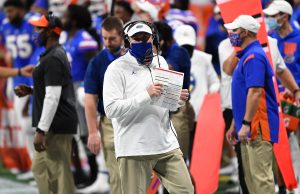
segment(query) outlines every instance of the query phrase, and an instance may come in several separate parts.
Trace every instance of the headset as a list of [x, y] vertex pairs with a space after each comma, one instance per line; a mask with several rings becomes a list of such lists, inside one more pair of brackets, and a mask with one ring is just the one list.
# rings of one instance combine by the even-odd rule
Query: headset
[[55, 17], [52, 11], [49, 11], [48, 14], [48, 19], [47, 17], [48, 21], [48, 28], [50, 29], [54, 29], [55, 27]]
[[152, 32], [153, 41], [153, 45], [156, 46], [157, 50], [159, 50], [160, 46], [159, 38], [157, 29], [156, 28], [154, 25], [148, 22], [144, 21], [132, 21], [134, 22], [130, 22], [123, 27], [123, 31], [124, 45], [125, 48], [130, 48], [130, 44], [129, 40], [128, 31], [136, 24], [140, 23], [145, 24], [150, 27], [150, 28]]

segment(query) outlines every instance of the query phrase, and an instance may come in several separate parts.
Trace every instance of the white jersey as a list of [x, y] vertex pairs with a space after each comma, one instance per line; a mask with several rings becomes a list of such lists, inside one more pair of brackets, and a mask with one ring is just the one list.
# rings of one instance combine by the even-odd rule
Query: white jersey
[[220, 88], [220, 82], [218, 77], [213, 67], [213, 65], [211, 61], [212, 59], [212, 55], [206, 53], [195, 49], [193, 53], [193, 55], [191, 59], [191, 76], [190, 87], [191, 95], [190, 102], [192, 105], [194, 109], [195, 113], [195, 121], [197, 121], [199, 112], [206, 94], [214, 92], [218, 92]]
[[[220, 88], [222, 105], [223, 111], [225, 108], [232, 109], [231, 100], [231, 82], [232, 78], [223, 71], [223, 65], [224, 61], [228, 58], [233, 51], [234, 49], [231, 44], [229, 38], [227, 38], [220, 43], [218, 48], [220, 64], [221, 68], [221, 90]], [[274, 71], [277, 72], [282, 72], [286, 67], [286, 66], [278, 48], [277, 44], [277, 40], [273, 38], [268, 36], [268, 40], [270, 47], [271, 52], [271, 56], [274, 66]]]
[[[148, 66], [138, 64], [135, 58], [128, 52], [127, 53], [114, 61], [109, 65], [104, 77], [103, 96], [105, 113], [107, 117], [112, 119], [114, 131], [114, 140], [116, 157], [144, 155], [151, 155], [165, 153], [180, 147], [175, 135], [175, 131], [171, 129], [171, 123], [169, 117], [169, 112], [167, 109], [152, 105], [152, 101], [146, 89], [153, 83], [154, 75], [153, 69], [159, 66], [158, 63], [157, 56], [153, 58], [152, 64]], [[160, 63], [160, 67], [168, 69], [167, 63], [164, 58], [160, 56], [159, 59]]]

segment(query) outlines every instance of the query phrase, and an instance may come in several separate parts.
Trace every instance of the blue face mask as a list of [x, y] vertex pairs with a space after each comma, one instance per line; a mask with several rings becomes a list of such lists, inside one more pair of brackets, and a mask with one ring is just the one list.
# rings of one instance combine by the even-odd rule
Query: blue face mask
[[269, 31], [274, 31], [275, 30], [276, 31], [280, 29], [281, 25], [278, 23], [276, 18], [270, 18], [272, 17], [268, 18], [267, 18], [266, 22], [269, 28]]
[[230, 35], [229, 33], [229, 38], [232, 45], [232, 46], [236, 47], [240, 47], [242, 43], [242, 37], [241, 39], [240, 34], [235, 33], [231, 33]]
[[33, 37], [33, 41], [34, 41], [36, 45], [42, 47], [40, 46], [44, 46], [44, 42], [41, 37], [41, 33], [37, 32], [34, 32], [32, 36]]
[[131, 48], [130, 46], [129, 52], [137, 59], [138, 63], [144, 65], [148, 65], [152, 63], [153, 56], [152, 43], [150, 42], [141, 42], [139, 43], [131, 43]]

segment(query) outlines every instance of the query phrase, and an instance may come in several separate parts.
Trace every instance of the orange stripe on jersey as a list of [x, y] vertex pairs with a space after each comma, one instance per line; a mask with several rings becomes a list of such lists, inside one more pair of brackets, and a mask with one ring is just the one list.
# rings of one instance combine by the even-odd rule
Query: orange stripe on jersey
[[258, 133], [258, 129], [261, 128], [262, 135], [262, 139], [268, 141], [272, 140], [271, 139], [270, 134], [270, 128], [268, 118], [267, 110], [266, 95], [265, 90], [263, 90], [262, 93], [260, 100], [258, 109], [252, 121], [251, 128], [251, 140], [257, 139], [256, 138]]
[[254, 54], [249, 55], [245, 60], [244, 59], [243, 65], [249, 60], [253, 58], [254, 58]]

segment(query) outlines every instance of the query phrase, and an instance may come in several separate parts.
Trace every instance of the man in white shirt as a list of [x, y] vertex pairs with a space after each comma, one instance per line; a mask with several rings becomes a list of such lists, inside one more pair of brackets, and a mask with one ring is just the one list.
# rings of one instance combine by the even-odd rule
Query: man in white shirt
[[[112, 120], [114, 131], [114, 140], [116, 156], [120, 171], [122, 192], [124, 194], [145, 194], [150, 183], [152, 171], [155, 171], [162, 183], [170, 193], [182, 193], [193, 194], [194, 190], [188, 170], [186, 166], [171, 122], [169, 116], [169, 110], [152, 104], [154, 98], [161, 95], [163, 88], [162, 84], [154, 82], [154, 67], [168, 68], [166, 61], [159, 55], [154, 56], [152, 46], [158, 46], [159, 42], [153, 26], [147, 22], [137, 21], [131, 23], [124, 27], [126, 36], [124, 44], [129, 46], [129, 51], [124, 55], [112, 62], [109, 66], [105, 74], [103, 90], [104, 109], [107, 117]], [[180, 103], [182, 105], [187, 100], [189, 95], [187, 90], [181, 90]]]
[[[189, 90], [191, 95], [189, 100], [194, 110], [195, 114], [194, 121], [197, 122], [199, 112], [203, 102], [205, 95], [211, 93], [218, 92], [220, 88], [220, 82], [216, 72], [213, 67], [212, 60], [212, 55], [208, 54], [197, 49], [195, 49], [196, 43], [196, 33], [193, 27], [189, 25], [181, 25], [175, 29], [174, 34], [174, 38], [178, 45], [186, 49], [188, 52], [191, 59], [191, 68], [190, 85]], [[192, 149], [193, 144], [194, 136], [195, 131], [193, 130], [190, 135], [190, 143]], [[189, 156], [191, 158], [191, 151], [190, 149]]]
[[195, 111], [195, 122], [198, 118], [198, 114], [203, 102], [204, 98], [206, 94], [211, 93], [218, 92], [220, 88], [220, 82], [216, 73], [214, 70], [211, 60], [212, 60], [212, 55], [208, 54], [197, 49], [195, 49], [196, 43], [196, 33], [192, 26], [188, 25], [182, 25], [177, 27], [174, 33], [174, 38], [178, 45], [185, 48], [188, 52], [190, 56], [191, 60], [191, 75], [190, 92], [191, 94], [190, 101]]

